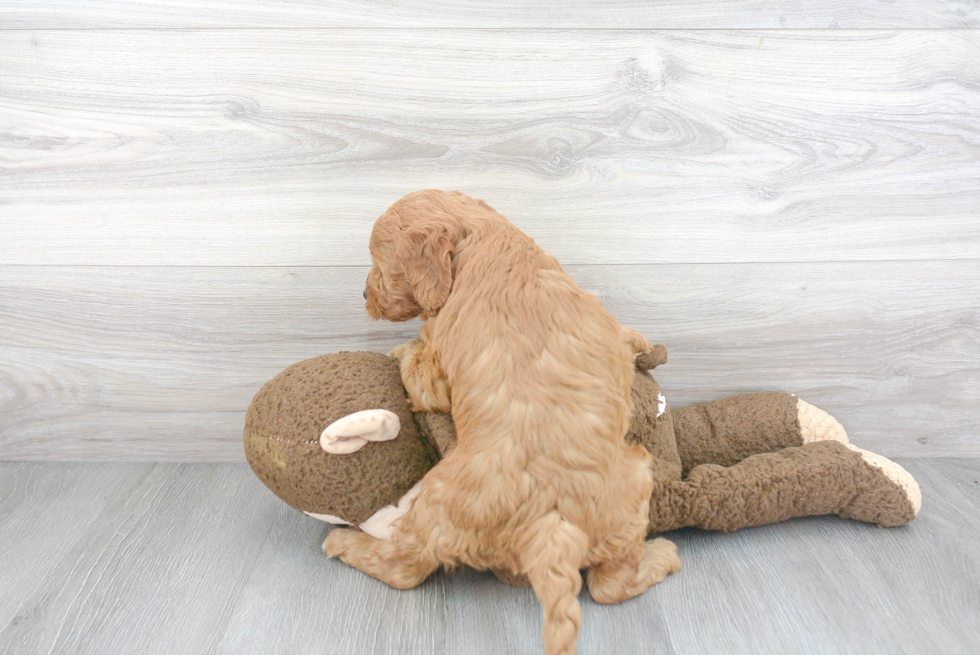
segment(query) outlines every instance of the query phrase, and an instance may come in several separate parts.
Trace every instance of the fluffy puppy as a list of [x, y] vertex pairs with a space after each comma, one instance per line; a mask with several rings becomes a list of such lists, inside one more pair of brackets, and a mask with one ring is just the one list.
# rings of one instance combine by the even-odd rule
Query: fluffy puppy
[[333, 529], [324, 543], [326, 553], [402, 590], [419, 584], [440, 565], [449, 569], [460, 563], [482, 570], [494, 568], [527, 575], [544, 611], [544, 641], [546, 653], [574, 653], [580, 622], [581, 569], [589, 568], [587, 583], [594, 600], [614, 604], [638, 594], [680, 568], [675, 545], [663, 539], [645, 542], [652, 485], [651, 458], [644, 448], [624, 441], [632, 409], [630, 391], [635, 353], [652, 348], [637, 332], [622, 328], [596, 297], [581, 290], [552, 257], [487, 204], [460, 193], [429, 190], [411, 194], [394, 203], [376, 222], [370, 241], [373, 266], [367, 278], [367, 311], [373, 318], [401, 321], [420, 316], [425, 320], [420, 337], [394, 350], [414, 410], [453, 411], [459, 446], [424, 477], [414, 504], [397, 524], [391, 540], [382, 541], [352, 529]]

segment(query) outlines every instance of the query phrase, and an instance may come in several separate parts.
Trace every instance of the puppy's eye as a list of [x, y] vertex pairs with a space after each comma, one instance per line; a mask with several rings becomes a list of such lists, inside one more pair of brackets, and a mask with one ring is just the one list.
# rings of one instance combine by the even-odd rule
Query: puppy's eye
[[366, 289], [363, 292], [363, 297], [365, 300], [368, 299], [368, 293]]

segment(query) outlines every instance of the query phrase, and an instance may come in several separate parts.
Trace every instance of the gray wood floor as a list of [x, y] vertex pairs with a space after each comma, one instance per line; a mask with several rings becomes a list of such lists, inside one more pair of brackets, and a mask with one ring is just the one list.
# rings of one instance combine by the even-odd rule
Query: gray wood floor
[[[396, 591], [336, 561], [327, 561], [319, 548], [328, 527], [289, 508], [269, 493], [243, 464], [2, 463], [0, 473], [0, 653], [394, 653], [539, 653], [540, 612], [531, 590], [506, 587], [491, 576], [466, 569], [451, 576], [436, 574], [415, 591]], [[925, 500], [920, 517], [907, 527], [886, 530], [833, 517], [810, 518], [727, 534], [685, 529], [668, 535], [678, 543], [685, 569], [639, 598], [612, 608], [595, 605], [584, 592], [580, 653], [977, 653], [980, 634], [980, 459], [902, 460], [921, 483]]]

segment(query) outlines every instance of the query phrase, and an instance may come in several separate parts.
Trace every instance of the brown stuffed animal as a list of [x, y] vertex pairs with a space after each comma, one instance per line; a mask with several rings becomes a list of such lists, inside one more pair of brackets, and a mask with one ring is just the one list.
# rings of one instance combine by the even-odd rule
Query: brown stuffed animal
[[[850, 445], [842, 426], [828, 414], [787, 393], [756, 393], [696, 404], [671, 412], [657, 383], [647, 371], [666, 361], [666, 349], [660, 345], [638, 357], [632, 392], [635, 408], [627, 439], [643, 444], [654, 456], [655, 484], [650, 507], [650, 533], [657, 533], [688, 526], [725, 531], [777, 522], [800, 516], [831, 514], [890, 527], [913, 521], [921, 505], [921, 493], [913, 477], [895, 462]], [[456, 435], [451, 416], [432, 412], [411, 413], [396, 359], [372, 352], [328, 354], [294, 364], [267, 383], [255, 396], [247, 412], [244, 438], [247, 459], [258, 477], [281, 499], [310, 516], [339, 525], [355, 525], [379, 539], [389, 537], [392, 523], [407, 510], [425, 473], [455, 445]], [[523, 580], [498, 571], [500, 578], [519, 585]]]

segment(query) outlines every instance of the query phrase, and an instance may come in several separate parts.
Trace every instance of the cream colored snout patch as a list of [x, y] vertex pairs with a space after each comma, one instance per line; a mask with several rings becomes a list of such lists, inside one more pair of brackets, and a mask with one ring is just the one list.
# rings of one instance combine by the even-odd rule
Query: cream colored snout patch
[[[406, 513], [421, 490], [422, 480], [420, 480], [394, 504], [382, 508], [358, 526], [363, 531], [378, 539], [390, 539], [394, 529], [392, 524]], [[307, 516], [339, 526], [350, 526], [350, 522], [333, 515], [308, 512], [304, 512]]]

